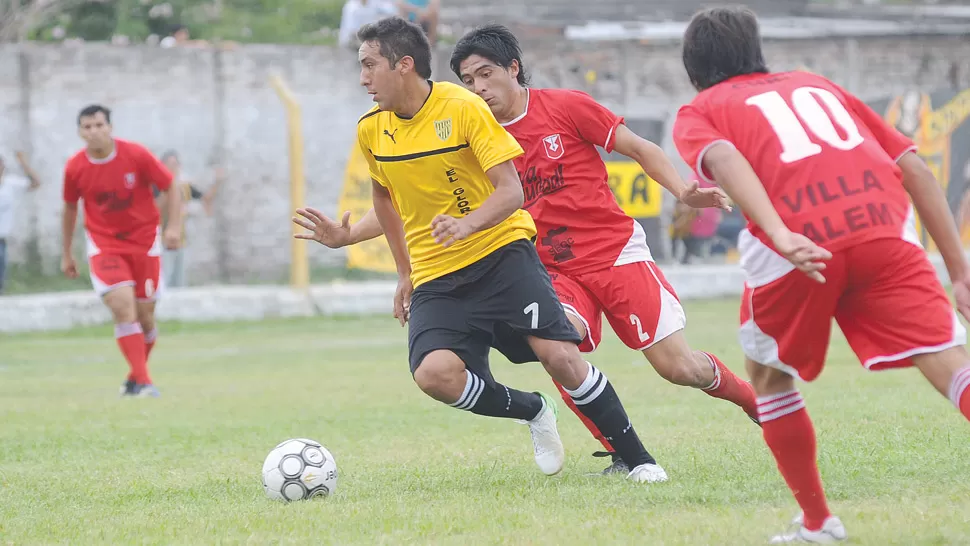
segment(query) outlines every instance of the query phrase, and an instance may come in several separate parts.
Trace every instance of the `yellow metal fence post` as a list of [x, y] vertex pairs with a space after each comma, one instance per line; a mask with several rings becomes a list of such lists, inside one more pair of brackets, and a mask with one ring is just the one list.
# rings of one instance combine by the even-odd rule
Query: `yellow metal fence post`
[[[270, 82], [283, 104], [286, 112], [289, 149], [290, 183], [290, 198], [291, 212], [304, 206], [305, 197], [304, 152], [300, 105], [294, 95], [280, 75], [276, 74], [270, 77]], [[307, 288], [309, 284], [309, 266], [305, 241], [291, 238], [290, 285], [296, 288]], [[300, 231], [299, 227], [291, 223], [291, 233], [295, 235]]]

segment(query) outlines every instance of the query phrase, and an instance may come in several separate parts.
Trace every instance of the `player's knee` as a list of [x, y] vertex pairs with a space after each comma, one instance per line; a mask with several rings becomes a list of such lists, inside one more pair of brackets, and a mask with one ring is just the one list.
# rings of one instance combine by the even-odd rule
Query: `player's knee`
[[766, 395], [794, 390], [794, 378], [790, 375], [778, 369], [760, 364], [750, 359], [746, 359], [746, 368], [751, 381], [752, 386], [758, 395]]
[[549, 375], [568, 389], [577, 389], [585, 379], [588, 372], [588, 365], [583, 358], [576, 345], [568, 342], [545, 340], [539, 340], [538, 344], [533, 342], [533, 349]]
[[430, 353], [424, 357], [413, 375], [414, 381], [421, 390], [433, 398], [446, 403], [454, 402], [461, 394], [466, 382], [464, 376], [465, 365], [455, 353], [447, 350], [438, 350]]

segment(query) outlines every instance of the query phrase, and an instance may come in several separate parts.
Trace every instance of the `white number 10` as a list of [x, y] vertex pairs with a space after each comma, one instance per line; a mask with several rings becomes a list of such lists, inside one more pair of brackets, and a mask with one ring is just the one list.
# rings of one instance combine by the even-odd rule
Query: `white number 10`
[[[821, 141], [839, 150], [848, 151], [860, 145], [864, 139], [852, 117], [836, 96], [827, 90], [813, 87], [802, 87], [794, 90], [791, 97], [792, 108], [776, 90], [747, 98], [746, 104], [758, 107], [774, 130], [780, 141], [783, 149], [780, 159], [785, 163], [791, 163], [822, 153], [822, 147], [811, 140], [805, 126]], [[844, 139], [837, 130], [835, 124], [839, 126], [845, 134]]]

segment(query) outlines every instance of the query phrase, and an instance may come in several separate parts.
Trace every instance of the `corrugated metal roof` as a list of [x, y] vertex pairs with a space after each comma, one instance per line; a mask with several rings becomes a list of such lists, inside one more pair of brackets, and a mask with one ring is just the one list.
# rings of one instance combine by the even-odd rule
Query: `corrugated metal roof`
[[[905, 21], [818, 18], [805, 17], [772, 17], [759, 19], [763, 39], [804, 39], [808, 38], [925, 35], [970, 35], [970, 22], [945, 23], [914, 20]], [[660, 41], [680, 41], [688, 22], [672, 22], [652, 23], [591, 21], [582, 25], [570, 25], [565, 28], [565, 37], [575, 40], [604, 41], [639, 40]]]

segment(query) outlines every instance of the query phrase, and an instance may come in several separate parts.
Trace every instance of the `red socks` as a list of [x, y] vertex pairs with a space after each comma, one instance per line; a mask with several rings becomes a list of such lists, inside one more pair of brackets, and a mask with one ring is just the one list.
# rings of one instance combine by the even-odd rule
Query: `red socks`
[[157, 337], [157, 328], [153, 327], [150, 331], [144, 334], [145, 346], [145, 355], [147, 360], [155, 344]]
[[715, 356], [709, 353], [702, 352], [710, 361], [715, 373], [714, 382], [708, 387], [701, 389], [710, 396], [732, 402], [742, 408], [749, 417], [758, 420], [758, 412], [755, 392], [750, 384], [740, 379]]
[[968, 420], [970, 420], [970, 365], [954, 373], [951, 384], [949, 394], [949, 398], [951, 401]]
[[118, 344], [130, 367], [130, 373], [128, 378], [139, 384], [151, 384], [147, 369], [146, 344], [140, 323], [132, 323], [115, 325], [115, 336]]
[[800, 393], [795, 390], [784, 393], [776, 394], [757, 398], [759, 417], [763, 430], [764, 439], [776, 460], [778, 468], [802, 509], [804, 518], [804, 527], [809, 530], [819, 530], [830, 515], [816, 462], [816, 438], [813, 426]]
[[559, 391], [564, 401], [573, 413], [577, 415], [590, 432], [604, 447], [608, 451], [612, 453], [614, 450], [610, 443], [592, 421], [589, 420], [577, 407], [572, 397], [567, 393], [562, 385], [554, 381], [554, 383]]

